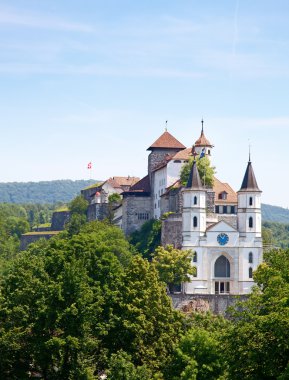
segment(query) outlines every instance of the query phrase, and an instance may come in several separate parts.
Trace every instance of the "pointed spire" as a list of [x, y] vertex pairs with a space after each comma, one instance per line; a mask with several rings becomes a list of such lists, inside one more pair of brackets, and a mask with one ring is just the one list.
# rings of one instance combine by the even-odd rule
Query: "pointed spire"
[[188, 181], [186, 185], [186, 188], [190, 188], [194, 190], [203, 190], [203, 188], [199, 174], [197, 166], [196, 161], [193, 161], [193, 163], [189, 176]]
[[205, 136], [204, 131], [204, 121], [202, 118], [201, 122], [202, 126], [201, 130], [201, 134], [199, 138], [195, 143], [195, 146], [202, 147], [211, 147], [212, 149], [213, 145], [210, 142]]
[[250, 153], [249, 155], [249, 160], [243, 180], [241, 187], [239, 191], [261, 191], [258, 187], [258, 186], [253, 169], [252, 164], [250, 160]]

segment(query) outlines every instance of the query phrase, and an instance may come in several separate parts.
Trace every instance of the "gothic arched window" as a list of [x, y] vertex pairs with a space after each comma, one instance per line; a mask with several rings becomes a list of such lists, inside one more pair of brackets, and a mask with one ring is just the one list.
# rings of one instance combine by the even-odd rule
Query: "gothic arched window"
[[250, 197], [249, 200], [249, 205], [252, 206], [253, 204], [253, 197]]
[[253, 217], [249, 217], [249, 228], [253, 228]]
[[197, 196], [194, 196], [194, 205], [197, 205]]
[[251, 266], [249, 269], [249, 277], [250, 279], [253, 278], [253, 270]]
[[250, 252], [249, 253], [248, 259], [249, 263], [253, 263], [253, 254], [254, 253]]
[[214, 267], [214, 276], [217, 277], [226, 278], [230, 277], [230, 263], [228, 259], [224, 256], [222, 254], [216, 261]]
[[197, 227], [198, 225], [198, 221], [196, 216], [194, 216], [193, 221], [193, 227]]

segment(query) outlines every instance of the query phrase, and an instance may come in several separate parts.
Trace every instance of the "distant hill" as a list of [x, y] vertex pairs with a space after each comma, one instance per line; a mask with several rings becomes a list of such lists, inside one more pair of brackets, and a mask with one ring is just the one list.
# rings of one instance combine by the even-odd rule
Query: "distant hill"
[[262, 221], [266, 221], [284, 223], [288, 223], [289, 225], [289, 210], [281, 207], [269, 205], [267, 204], [262, 204]]
[[58, 202], [70, 202], [76, 195], [80, 194], [80, 190], [100, 181], [94, 180], [55, 180], [53, 181], [29, 182], [18, 182], [0, 183], [0, 203], [18, 203], [25, 204], [29, 203], [50, 204], [54, 204]]

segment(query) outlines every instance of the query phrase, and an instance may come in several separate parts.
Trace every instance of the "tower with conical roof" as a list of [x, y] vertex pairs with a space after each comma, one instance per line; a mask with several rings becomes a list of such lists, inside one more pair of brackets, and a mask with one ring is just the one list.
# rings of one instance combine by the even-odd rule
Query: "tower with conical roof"
[[200, 137], [197, 139], [194, 146], [195, 146], [195, 150], [198, 155], [200, 155], [203, 151], [210, 160], [211, 152], [213, 146], [210, 142], [206, 137], [204, 133], [204, 122], [202, 118], [201, 125], [202, 123], [201, 133]]
[[203, 188], [199, 174], [197, 166], [196, 161], [194, 161], [192, 166], [186, 186], [182, 191], [183, 203], [182, 224], [183, 249], [199, 246], [199, 241], [201, 236], [204, 236], [206, 229], [206, 190]]
[[243, 237], [249, 239], [257, 238], [261, 238], [261, 191], [258, 186], [255, 176], [251, 161], [249, 156], [249, 159], [246, 170], [240, 190], [238, 192], [238, 229], [240, 233], [240, 237]]

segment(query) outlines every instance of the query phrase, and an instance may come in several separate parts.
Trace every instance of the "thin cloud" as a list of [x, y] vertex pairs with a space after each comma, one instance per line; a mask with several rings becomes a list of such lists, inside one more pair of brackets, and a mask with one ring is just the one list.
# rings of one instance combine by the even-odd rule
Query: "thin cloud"
[[0, 27], [7, 25], [23, 27], [30, 28], [43, 29], [67, 31], [88, 33], [94, 31], [94, 28], [90, 25], [80, 23], [76, 23], [64, 20], [47, 15], [42, 14], [34, 12], [27, 12], [9, 9], [5, 9], [1, 8], [0, 11]]

